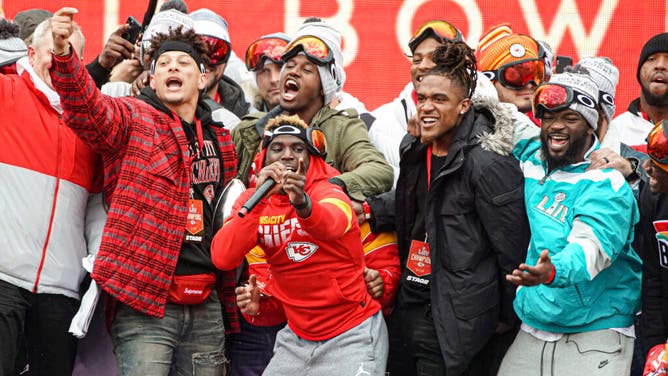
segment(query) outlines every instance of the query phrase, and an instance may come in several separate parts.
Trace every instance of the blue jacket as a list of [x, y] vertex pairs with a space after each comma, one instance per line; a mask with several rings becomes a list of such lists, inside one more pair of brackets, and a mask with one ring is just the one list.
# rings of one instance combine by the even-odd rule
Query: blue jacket
[[532, 235], [527, 256], [527, 264], [535, 265], [542, 250], [548, 250], [556, 271], [553, 283], [519, 288], [514, 303], [515, 311], [523, 322], [538, 329], [553, 332], [570, 333], [630, 326], [639, 307], [641, 284], [641, 261], [631, 246], [634, 226], [639, 220], [638, 208], [630, 187], [619, 172], [612, 169], [586, 171], [590, 164], [589, 154], [600, 147], [598, 141], [586, 152], [584, 161], [548, 172], [540, 150], [541, 140], [536, 137], [519, 141], [512, 153], [520, 160], [525, 179], [525, 201]]

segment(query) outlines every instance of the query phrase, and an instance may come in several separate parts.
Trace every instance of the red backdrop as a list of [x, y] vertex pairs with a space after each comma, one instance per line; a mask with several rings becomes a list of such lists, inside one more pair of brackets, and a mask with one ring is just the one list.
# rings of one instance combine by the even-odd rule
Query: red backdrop
[[[243, 58], [247, 45], [260, 35], [282, 30], [292, 33], [305, 18], [312, 15], [328, 19], [343, 33], [347, 76], [345, 89], [366, 103], [369, 110], [392, 100], [409, 80], [409, 60], [403, 56], [412, 31], [424, 21], [436, 18], [448, 20], [460, 28], [471, 46], [475, 47], [481, 33], [500, 22], [510, 22], [515, 32], [529, 34], [550, 44], [557, 55], [568, 55], [576, 59], [588, 56], [609, 56], [620, 70], [620, 81], [617, 91], [618, 114], [625, 110], [630, 100], [638, 96], [639, 88], [635, 77], [640, 49], [651, 36], [666, 31], [666, 1], [654, 0], [458, 0], [451, 1], [435, 0], [308, 0], [261, 1], [233, 0], [220, 1], [186, 0], [190, 11], [206, 6], [219, 13], [228, 21], [234, 51]], [[84, 57], [88, 62], [101, 50], [108, 34], [130, 14], [141, 20], [148, 1], [126, 0], [0, 0], [5, 16], [12, 19], [18, 11], [33, 8], [41, 8], [54, 11], [63, 6], [74, 6], [80, 10], [75, 19], [82, 28], [87, 39]]]

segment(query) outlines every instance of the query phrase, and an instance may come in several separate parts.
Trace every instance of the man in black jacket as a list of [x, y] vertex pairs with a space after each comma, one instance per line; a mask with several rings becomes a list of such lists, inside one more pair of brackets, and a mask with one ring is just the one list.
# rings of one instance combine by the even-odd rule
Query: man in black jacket
[[400, 175], [395, 191], [367, 199], [372, 215], [372, 231], [397, 230], [402, 272], [395, 310], [389, 320], [390, 346], [388, 369], [391, 375], [494, 375], [507, 348], [512, 341], [519, 324], [512, 307], [515, 288], [504, 281], [504, 275], [525, 258], [529, 232], [524, 205], [523, 177], [516, 160], [509, 154], [510, 148], [498, 149], [502, 127], [513, 127], [511, 119], [495, 119], [486, 107], [472, 105], [471, 96], [476, 85], [475, 60], [471, 49], [460, 41], [438, 47], [432, 56], [436, 67], [426, 74], [417, 90], [417, 118], [421, 134], [419, 139], [407, 134], [401, 145]]

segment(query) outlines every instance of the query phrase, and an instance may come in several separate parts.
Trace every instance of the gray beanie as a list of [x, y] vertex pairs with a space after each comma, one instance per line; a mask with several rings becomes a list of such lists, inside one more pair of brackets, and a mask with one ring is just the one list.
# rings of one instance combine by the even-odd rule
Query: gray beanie
[[585, 68], [588, 74], [598, 87], [599, 91], [599, 103], [605, 114], [609, 122], [615, 114], [615, 107], [614, 100], [619, 77], [619, 71], [610, 58], [604, 57], [590, 57], [581, 59], [574, 68]]
[[298, 29], [292, 40], [295, 40], [300, 37], [309, 35], [317, 37], [327, 44], [334, 56], [334, 63], [327, 66], [318, 66], [318, 71], [320, 76], [324, 97], [324, 103], [327, 104], [331, 102], [337, 92], [341, 90], [346, 80], [346, 74], [344, 70], [344, 61], [341, 49], [341, 34], [329, 24], [323, 21], [305, 23]]
[[19, 38], [19, 26], [3, 18], [0, 22], [0, 66], [8, 65], [27, 55], [27, 47], [23, 40]]
[[590, 126], [595, 130], [597, 129], [598, 117], [598, 112], [595, 105], [598, 103], [599, 93], [597, 86], [588, 76], [574, 73], [560, 73], [552, 76], [550, 80], [547, 84], [558, 84], [572, 88], [591, 97], [594, 100], [593, 107], [586, 106], [576, 101], [573, 101], [568, 108], [581, 114]]

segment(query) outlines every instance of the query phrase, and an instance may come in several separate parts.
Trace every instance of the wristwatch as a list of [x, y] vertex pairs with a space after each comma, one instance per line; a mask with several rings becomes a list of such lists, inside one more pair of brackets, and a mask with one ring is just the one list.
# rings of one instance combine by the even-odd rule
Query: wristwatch
[[297, 211], [302, 210], [306, 208], [307, 208], [310, 203], [310, 199], [308, 195], [305, 192], [304, 194], [304, 202], [300, 204], [295, 204], [291, 202], [290, 203]]

